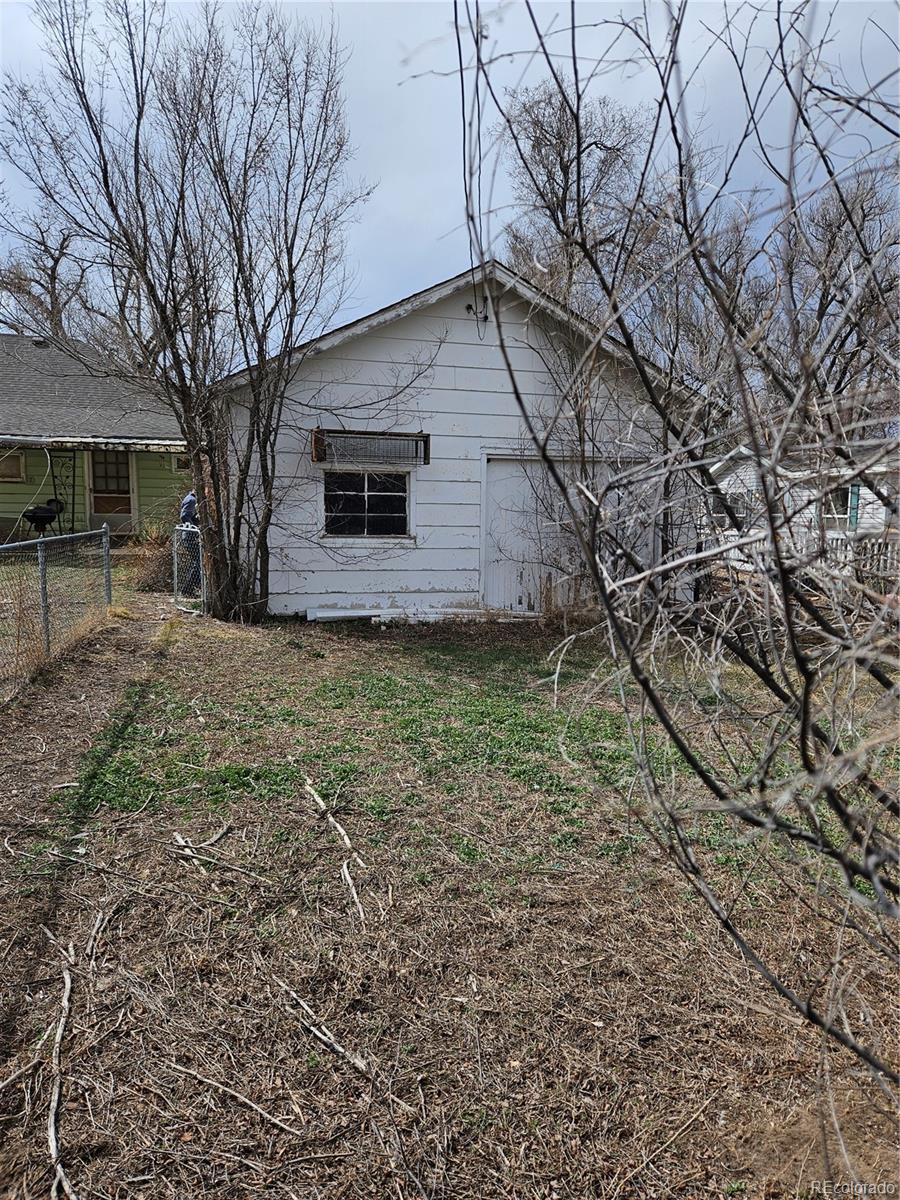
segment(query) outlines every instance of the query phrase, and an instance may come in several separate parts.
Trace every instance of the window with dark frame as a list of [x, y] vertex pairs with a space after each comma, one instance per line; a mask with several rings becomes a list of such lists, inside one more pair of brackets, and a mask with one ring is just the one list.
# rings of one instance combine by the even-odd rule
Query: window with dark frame
[[325, 471], [324, 479], [325, 533], [329, 535], [374, 537], [407, 535], [409, 530], [408, 506], [409, 478], [407, 473]]
[[751, 498], [751, 493], [729, 490], [724, 492], [722, 496], [714, 493], [712, 497], [711, 513], [713, 522], [718, 527], [726, 528], [730, 526], [731, 518], [726, 507], [726, 502], [739, 521], [745, 521], [749, 515]]

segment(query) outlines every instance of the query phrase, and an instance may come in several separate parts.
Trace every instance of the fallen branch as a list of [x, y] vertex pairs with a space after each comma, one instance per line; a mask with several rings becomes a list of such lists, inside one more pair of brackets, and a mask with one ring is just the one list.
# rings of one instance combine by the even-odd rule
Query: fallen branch
[[[60, 1186], [69, 1200], [79, 1200], [72, 1186], [61, 1163], [58, 1132], [58, 1115], [62, 1092], [61, 1047], [69, 1015], [72, 984], [71, 974], [67, 965], [63, 969], [64, 986], [60, 1006], [61, 1010], [53, 1045], [51, 1059], [53, 1082], [49, 1109], [47, 1130], [49, 1153], [55, 1172], [51, 1193], [52, 1198], [58, 1197]], [[70, 964], [73, 958], [71, 948], [67, 957]]]
[[343, 1047], [325, 1025], [318, 1020], [309, 1005], [279, 977], [273, 976], [273, 980], [299, 1005], [306, 1017], [300, 1016], [301, 1023], [307, 1031], [332, 1053], [348, 1062], [356, 1071], [371, 1081], [373, 1077], [364, 1060], [358, 1055]]
[[205, 873], [205, 868], [202, 864], [208, 864], [245, 875], [267, 886], [274, 886], [271, 880], [237, 864], [217, 856], [202, 854], [197, 853], [199, 848], [214, 844], [224, 835], [224, 831], [209, 842], [196, 845], [178, 833], [173, 833], [173, 839], [178, 845], [165, 847], [178, 857], [191, 862]]
[[300, 1015], [299, 1019], [302, 1025], [315, 1039], [332, 1053], [348, 1062], [350, 1066], [371, 1083], [374, 1089], [390, 1102], [397, 1105], [412, 1116], [418, 1116], [418, 1110], [398, 1097], [381, 1081], [377, 1078], [374, 1070], [369, 1068], [362, 1057], [348, 1050], [340, 1044], [331, 1032], [316, 1016], [308, 1004], [284, 981], [276, 976], [272, 976], [273, 981], [279, 985], [295, 1002], [307, 1016]]
[[329, 808], [315, 789], [311, 779], [307, 777], [305, 783], [305, 790], [337, 834], [343, 844], [360, 867], [366, 869], [367, 865], [356, 851], [345, 829], [336, 819]]
[[306, 1141], [306, 1135], [283, 1122], [262, 1108], [248, 1097], [225, 1085], [202, 1075], [189, 1068], [182, 1067], [170, 1060], [167, 1065], [178, 1073], [192, 1078], [229, 1096], [255, 1111], [271, 1124], [285, 1132]]
[[341, 875], [345, 882], [349, 890], [358, 912], [362, 924], [365, 928], [366, 922], [366, 917], [349, 869], [349, 860], [345, 860], [341, 869]]
[[215, 845], [233, 830], [233, 825], [226, 823], [220, 830], [209, 838], [202, 842], [192, 844], [197, 849], [206, 849]]

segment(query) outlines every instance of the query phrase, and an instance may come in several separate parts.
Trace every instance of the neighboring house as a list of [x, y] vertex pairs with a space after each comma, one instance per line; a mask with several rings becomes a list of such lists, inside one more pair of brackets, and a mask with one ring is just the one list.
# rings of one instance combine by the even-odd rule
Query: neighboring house
[[[332, 332], [304, 348], [303, 366], [288, 393], [277, 458], [278, 500], [271, 536], [270, 612], [315, 617], [406, 614], [427, 617], [468, 614], [480, 609], [535, 613], [554, 600], [580, 567], [557, 492], [542, 468], [510, 382], [500, 332], [528, 412], [539, 429], [558, 410], [555, 357], [562, 345], [591, 335], [570, 312], [495, 262], [488, 267], [493, 285], [501, 291], [500, 327], [483, 291], [481, 272], [467, 271]], [[616, 349], [604, 345], [598, 374], [596, 414], [606, 427], [593, 430], [592, 468], [599, 473], [645, 455], [654, 423], [630, 367]], [[655, 498], [632, 496], [627, 507], [638, 537], [653, 551]], [[556, 432], [553, 445], [562, 459], [568, 454], [565, 437]], [[571, 427], [571, 413], [565, 410], [556, 430]]]
[[178, 499], [190, 486], [184, 444], [174, 416], [114, 379], [89, 374], [81, 364], [43, 340], [12, 334], [0, 334], [0, 539], [9, 541], [30, 536], [28, 524], [21, 519], [24, 511], [55, 496], [64, 505], [59, 520], [48, 533], [83, 531], [107, 525], [119, 535], [134, 532], [150, 523], [172, 524], [177, 517]]
[[[859, 478], [860, 470], [833, 459], [826, 466], [809, 455], [786, 456], [770, 474], [779, 518], [785, 522], [782, 543], [804, 562], [821, 562], [842, 572], [851, 570], [880, 591], [895, 591], [900, 573], [900, 524], [881, 498]], [[755, 455], [742, 445], [726, 456], [712, 473], [728, 502], [745, 524], [740, 533], [734, 529], [721, 503], [711, 502], [707, 533], [708, 541], [725, 545], [724, 559], [739, 571], [754, 571], [766, 558], [770, 538]], [[900, 486], [895, 437], [886, 441], [884, 454], [873, 453], [873, 446], [860, 447], [856, 458], [867, 465], [864, 475], [884, 497], [898, 497]]]
[[[773, 480], [786, 512], [790, 513], [790, 528], [795, 537], [805, 540], [822, 535], [860, 537], [882, 533], [898, 524], [882, 500], [859, 478], [860, 470], [833, 457], [826, 467], [811, 455], [793, 454], [779, 461]], [[756, 457], [748, 447], [740, 446], [727, 455], [711, 472], [735, 511], [752, 521], [762, 520], [762, 501]], [[864, 473], [887, 496], [897, 496], [900, 479], [895, 445], [893, 454], [876, 455], [871, 446], [861, 447], [855, 457], [859, 463], [869, 463]], [[728, 524], [714, 512], [712, 520], [723, 528]]]

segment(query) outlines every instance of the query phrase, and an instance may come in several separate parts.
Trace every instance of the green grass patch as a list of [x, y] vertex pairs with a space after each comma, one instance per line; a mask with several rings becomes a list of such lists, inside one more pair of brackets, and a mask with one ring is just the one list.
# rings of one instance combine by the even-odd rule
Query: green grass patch
[[[270, 801], [294, 794], [303, 783], [304, 771], [293, 763], [230, 763], [219, 749], [213, 766], [208, 759], [213, 756], [204, 735], [205, 726], [199, 724], [197, 708], [162, 688], [144, 683], [129, 687], [124, 701], [84, 759], [77, 787], [64, 802], [72, 818], [81, 820], [100, 808], [127, 812], [164, 802], [179, 805], [199, 804], [217, 806]], [[211, 717], [222, 711], [220, 705], [205, 705]]]
[[131, 794], [133, 782], [129, 777], [128, 772], [135, 776], [140, 774], [140, 764], [130, 747], [136, 743], [139, 718], [146, 704], [150, 686], [148, 680], [128, 686], [123, 701], [84, 758], [77, 788], [67, 795], [65, 806], [72, 819], [77, 822], [85, 821], [95, 809], [106, 803], [111, 787], [118, 787], [125, 793]]
[[[439, 780], [450, 794], [462, 777], [495, 773], [558, 801], [584, 795], [592, 783], [624, 787], [634, 775], [635, 761], [624, 717], [619, 713], [590, 707], [574, 717], [553, 708], [535, 691], [496, 686], [488, 679], [470, 683], [445, 674], [437, 680], [380, 671], [358, 671], [344, 677], [322, 681], [315, 690], [316, 699], [327, 708], [377, 714], [381, 722], [418, 763], [426, 779]], [[651, 743], [650, 752], [661, 769], [678, 759], [664, 743]], [[563, 765], [562, 746], [586, 764], [582, 771]]]
[[484, 852], [469, 838], [454, 832], [450, 837], [450, 843], [460, 861], [469, 864], [476, 864], [485, 858]]

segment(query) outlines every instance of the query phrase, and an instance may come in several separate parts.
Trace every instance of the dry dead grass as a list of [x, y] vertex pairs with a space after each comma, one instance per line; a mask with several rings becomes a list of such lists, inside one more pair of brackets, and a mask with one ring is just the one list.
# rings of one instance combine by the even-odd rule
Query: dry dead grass
[[[628, 755], [612, 713], [593, 718], [605, 749], [591, 774], [561, 762], [554, 746], [561, 727], [539, 685], [540, 637], [533, 629], [408, 630], [395, 633], [310, 627], [243, 629], [187, 620], [161, 633], [158, 610], [109, 632], [27, 693], [7, 718], [1, 947], [8, 992], [2, 1120], [0, 1174], [9, 1197], [45, 1197], [54, 1185], [47, 1117], [59, 1132], [61, 1170], [79, 1198], [442, 1197], [446, 1199], [806, 1195], [816, 1179], [892, 1181], [895, 1138], [887, 1101], [853, 1060], [827, 1049], [757, 982], [657, 851], [623, 815], [614, 788]], [[713, 845], [759, 939], [784, 969], [802, 972], [810, 936], [802, 916], [765, 875], [740, 887], [740, 845]], [[857, 985], [880, 1022], [888, 1003], [861, 979]], [[39, 723], [51, 711], [64, 714], [58, 737]], [[305, 780], [309, 778], [335, 820], [325, 820]], [[54, 1062], [67, 977], [72, 989]]]

